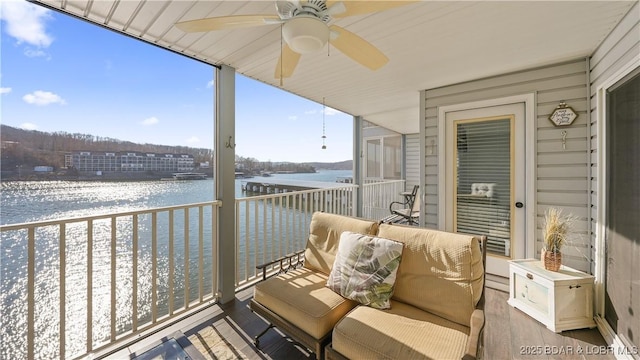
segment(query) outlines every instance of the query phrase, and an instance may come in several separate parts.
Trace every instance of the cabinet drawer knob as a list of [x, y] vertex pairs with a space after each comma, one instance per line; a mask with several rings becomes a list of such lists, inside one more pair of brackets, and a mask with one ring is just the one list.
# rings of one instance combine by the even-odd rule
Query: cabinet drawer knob
[[528, 279], [533, 280], [533, 275], [529, 273], [527, 273], [526, 276]]
[[576, 288], [576, 289], [581, 287], [581, 285], [571, 285], [570, 284], [569, 289], [573, 289]]

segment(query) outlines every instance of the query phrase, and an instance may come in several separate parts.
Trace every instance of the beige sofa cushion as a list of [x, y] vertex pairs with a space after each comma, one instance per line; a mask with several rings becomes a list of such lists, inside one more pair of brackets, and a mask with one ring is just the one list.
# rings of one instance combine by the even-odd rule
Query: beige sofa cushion
[[381, 224], [377, 236], [406, 243], [396, 279], [393, 300], [401, 301], [468, 327], [471, 315], [480, 298], [483, 286], [483, 270], [482, 257], [478, 239], [472, 236], [398, 225]]
[[358, 306], [336, 324], [332, 336], [332, 348], [350, 359], [460, 359], [464, 355], [469, 335], [469, 328], [429, 313], [409, 305], [392, 300], [391, 309], [385, 310], [374, 309], [366, 306]]
[[355, 306], [357, 302], [345, 299], [326, 287], [327, 275], [305, 268], [299, 268], [266, 280], [255, 285], [254, 294], [254, 299], [258, 302], [315, 338], [319, 339], [330, 332], [336, 322]]
[[331, 271], [334, 262], [338, 247], [339, 239], [343, 231], [349, 231], [363, 234], [374, 235], [376, 234], [378, 226], [377, 222], [371, 221], [345, 216], [319, 212], [315, 212], [310, 223], [310, 232], [305, 253], [305, 259], [304, 266], [310, 269], [316, 270], [328, 275]]

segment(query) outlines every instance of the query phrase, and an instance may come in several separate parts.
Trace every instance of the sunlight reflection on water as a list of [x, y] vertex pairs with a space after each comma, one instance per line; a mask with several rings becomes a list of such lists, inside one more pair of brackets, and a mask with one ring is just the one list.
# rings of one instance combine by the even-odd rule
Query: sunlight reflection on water
[[[192, 182], [95, 183], [89, 182], [24, 182], [2, 183], [2, 223], [6, 224], [104, 214], [213, 200], [213, 181]], [[94, 347], [110, 340], [111, 322], [111, 243], [110, 220], [96, 220], [93, 224], [93, 246], [88, 250], [86, 222], [67, 224], [65, 232], [66, 241], [65, 311], [66, 357], [86, 351], [87, 317], [87, 278], [89, 252], [92, 257], [92, 339]], [[0, 316], [2, 324], [0, 328], [0, 359], [26, 358], [27, 304], [27, 231], [1, 233], [0, 242]], [[53, 358], [59, 356], [60, 312], [60, 285], [59, 226], [45, 226], [37, 229], [35, 239], [36, 258], [35, 299], [36, 358]], [[131, 217], [122, 217], [116, 221], [115, 285], [117, 334], [131, 331], [133, 324], [133, 246], [132, 242], [133, 222]], [[151, 236], [151, 215], [139, 216], [138, 230], [139, 234], [137, 260], [137, 296], [139, 325], [151, 320], [151, 275], [152, 271]], [[158, 217], [158, 252], [157, 263], [158, 317], [168, 314], [169, 293], [168, 228], [168, 215], [160, 213]], [[183, 224], [175, 224], [175, 310], [184, 304], [185, 249]], [[189, 256], [190, 283], [197, 284], [198, 269], [197, 211], [190, 209]], [[203, 268], [205, 279], [204, 293], [212, 292], [211, 257], [205, 257]], [[205, 209], [205, 239], [211, 239], [211, 209]], [[191, 286], [189, 296], [190, 301], [198, 298], [197, 287]], [[174, 220], [184, 220], [184, 211], [176, 211]], [[211, 253], [212, 245], [210, 241], [204, 244], [204, 253]]]
[[[11, 224], [109, 214], [175, 205], [213, 201], [213, 179], [201, 181], [177, 182], [165, 181], [143, 182], [0, 182], [0, 224]], [[87, 331], [88, 259], [92, 257], [92, 341], [94, 348], [110, 340], [111, 322], [111, 245], [110, 220], [98, 220], [94, 222], [92, 247], [88, 248], [86, 223], [71, 223], [66, 226], [65, 267], [65, 310], [66, 358], [85, 352]], [[27, 315], [27, 231], [0, 233], [0, 359], [26, 359]], [[60, 269], [59, 226], [46, 226], [36, 231], [35, 325], [36, 333], [36, 357], [46, 359], [59, 357], [60, 311]], [[116, 330], [118, 334], [131, 331], [133, 324], [133, 246], [132, 242], [133, 222], [131, 216], [117, 219], [115, 264]], [[139, 216], [138, 229], [139, 234], [137, 258], [137, 294], [139, 327], [151, 320], [152, 247], [150, 215]], [[160, 213], [157, 218], [158, 233], [157, 255], [158, 318], [169, 313], [169, 261], [168, 214]], [[174, 231], [174, 311], [184, 306], [185, 243], [183, 224], [176, 223]], [[198, 299], [198, 256], [197, 211], [191, 210], [189, 229], [189, 302]], [[204, 294], [212, 291], [212, 257], [206, 255], [202, 270], [205, 280]], [[205, 239], [211, 239], [211, 209], [205, 209]], [[323, 180], [318, 175], [333, 179], [340, 173], [327, 176], [323, 174], [310, 174], [298, 175], [298, 179]], [[258, 252], [254, 245], [239, 244], [239, 254]], [[204, 254], [212, 254], [213, 243], [204, 241]], [[242, 197], [241, 181], [236, 180], [236, 197]], [[176, 211], [174, 220], [184, 219], [184, 212]], [[260, 229], [271, 230], [270, 225], [259, 222]], [[245, 228], [241, 228], [238, 234], [244, 239]], [[239, 222], [245, 216], [241, 210]], [[252, 259], [246, 262], [254, 265]]]
[[70, 181], [16, 182], [1, 182], [2, 192], [0, 215], [1, 224], [7, 224], [82, 216], [91, 216], [99, 214], [137, 210], [152, 207], [166, 206], [207, 201], [213, 201], [213, 180], [182, 182], [161, 181], [145, 182], [74, 182]]

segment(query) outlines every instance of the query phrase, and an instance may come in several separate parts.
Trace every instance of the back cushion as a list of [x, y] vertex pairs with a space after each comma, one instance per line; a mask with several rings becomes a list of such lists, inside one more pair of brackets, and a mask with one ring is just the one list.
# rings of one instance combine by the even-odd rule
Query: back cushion
[[394, 292], [392, 299], [406, 303], [468, 327], [471, 314], [480, 298], [484, 283], [482, 257], [478, 239], [472, 236], [406, 226], [382, 224], [379, 229], [378, 237], [395, 240], [405, 244], [401, 261], [397, 274]]
[[376, 221], [371, 221], [340, 215], [319, 212], [315, 212], [310, 223], [310, 232], [305, 253], [305, 259], [304, 266], [308, 268], [322, 272], [328, 275], [331, 271], [334, 262], [338, 247], [339, 239], [343, 231], [348, 231], [368, 235], [376, 235], [378, 226]]

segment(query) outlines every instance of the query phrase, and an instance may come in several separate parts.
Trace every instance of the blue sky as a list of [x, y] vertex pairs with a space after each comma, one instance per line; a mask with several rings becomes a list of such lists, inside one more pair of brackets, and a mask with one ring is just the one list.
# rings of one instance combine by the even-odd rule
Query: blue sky
[[[210, 66], [21, 0], [2, 0], [0, 4], [1, 32], [0, 96], [2, 124], [25, 129], [54, 132], [82, 133], [140, 143], [187, 146], [201, 148], [213, 148], [214, 68]], [[327, 150], [321, 150], [322, 138], [323, 106], [239, 75], [236, 79], [236, 154], [264, 161], [330, 162], [352, 159], [352, 116], [328, 108], [325, 112]]]

